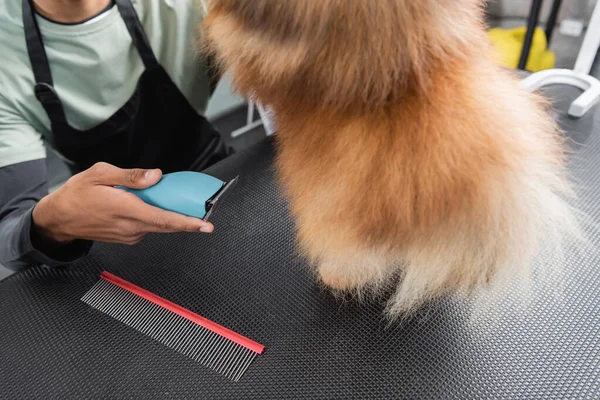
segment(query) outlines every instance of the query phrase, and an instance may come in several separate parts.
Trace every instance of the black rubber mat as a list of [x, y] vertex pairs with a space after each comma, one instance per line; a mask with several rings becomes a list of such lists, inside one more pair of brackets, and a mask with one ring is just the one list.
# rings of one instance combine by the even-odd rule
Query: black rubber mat
[[[432, 304], [416, 317], [389, 327], [381, 318], [382, 305], [375, 302], [361, 306], [350, 301], [342, 304], [318, 287], [304, 263], [293, 251], [293, 230], [284, 201], [279, 197], [272, 170], [273, 146], [270, 139], [227, 160], [209, 171], [224, 180], [240, 174], [239, 186], [215, 216], [215, 234], [179, 234], [150, 236], [134, 247], [96, 243], [90, 256], [65, 270], [31, 269], [0, 282], [0, 397], [4, 399], [97, 398], [164, 398], [364, 399], [368, 398], [529, 399], [600, 399], [600, 259], [587, 254], [568, 255], [564, 295], [558, 301], [549, 288], [539, 287], [531, 307], [516, 313], [509, 298], [474, 319], [469, 304], [451, 298]], [[237, 384], [84, 304], [78, 299], [94, 284], [104, 269], [266, 345], [266, 352], [256, 360]], [[573, 171], [587, 189], [582, 200], [593, 219], [600, 217], [600, 112], [594, 111], [580, 121], [563, 120], [579, 145]], [[557, 95], [562, 110], [578, 93], [561, 91]], [[600, 245], [599, 232], [592, 232], [592, 240]]]

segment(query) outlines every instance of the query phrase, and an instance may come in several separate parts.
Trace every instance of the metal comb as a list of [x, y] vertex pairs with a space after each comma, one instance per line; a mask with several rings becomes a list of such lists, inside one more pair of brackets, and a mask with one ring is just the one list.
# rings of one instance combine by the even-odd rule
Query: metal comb
[[105, 271], [101, 274], [100, 279], [81, 299], [85, 303], [148, 336], [236, 382], [241, 378], [244, 373], [257, 356], [263, 353], [264, 346], [148, 291]]

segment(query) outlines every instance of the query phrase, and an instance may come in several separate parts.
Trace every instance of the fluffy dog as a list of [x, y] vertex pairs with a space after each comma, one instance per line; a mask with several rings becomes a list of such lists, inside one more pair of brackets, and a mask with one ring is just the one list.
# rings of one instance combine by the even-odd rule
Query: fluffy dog
[[467, 293], [501, 276], [526, 275], [543, 241], [556, 249], [567, 233], [577, 231], [577, 221], [568, 202], [574, 192], [567, 176], [564, 137], [550, 115], [545, 98], [519, 89], [517, 75], [498, 66], [486, 33], [482, 0], [208, 0], [208, 15], [202, 27], [205, 47], [232, 76], [236, 90], [274, 111], [277, 148], [276, 167], [297, 227], [297, 242], [304, 255], [314, 264], [322, 281], [334, 290], [363, 292], [366, 288], [378, 290], [394, 279], [394, 293], [388, 300], [387, 315], [394, 317], [414, 310], [424, 302], [451, 293]]

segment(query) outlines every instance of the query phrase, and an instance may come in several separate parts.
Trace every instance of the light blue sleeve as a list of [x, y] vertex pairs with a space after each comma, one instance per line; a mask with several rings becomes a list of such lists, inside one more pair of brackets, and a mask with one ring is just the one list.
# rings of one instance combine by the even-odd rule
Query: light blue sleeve
[[0, 87], [0, 168], [19, 163], [39, 159], [44, 159], [46, 156], [46, 150], [42, 139], [42, 135], [19, 114], [2, 92], [2, 87]]

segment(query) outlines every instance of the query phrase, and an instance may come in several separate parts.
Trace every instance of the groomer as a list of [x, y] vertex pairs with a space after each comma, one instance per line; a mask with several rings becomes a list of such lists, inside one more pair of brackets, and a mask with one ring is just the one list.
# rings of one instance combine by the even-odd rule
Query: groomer
[[[129, 193], [114, 187], [118, 185], [134, 188], [147, 187], [159, 182], [162, 173], [181, 170], [200, 170], [229, 155], [222, 139], [202, 115], [211, 91], [211, 79], [207, 65], [198, 52], [198, 26], [205, 10], [197, 0], [1, 0], [0, 5], [0, 263], [13, 269], [42, 264], [56, 266], [69, 263], [85, 255], [94, 241], [134, 244], [150, 232], [211, 232], [213, 227], [210, 223], [151, 207]], [[68, 161], [75, 174], [58, 191], [48, 194], [45, 141]]]

